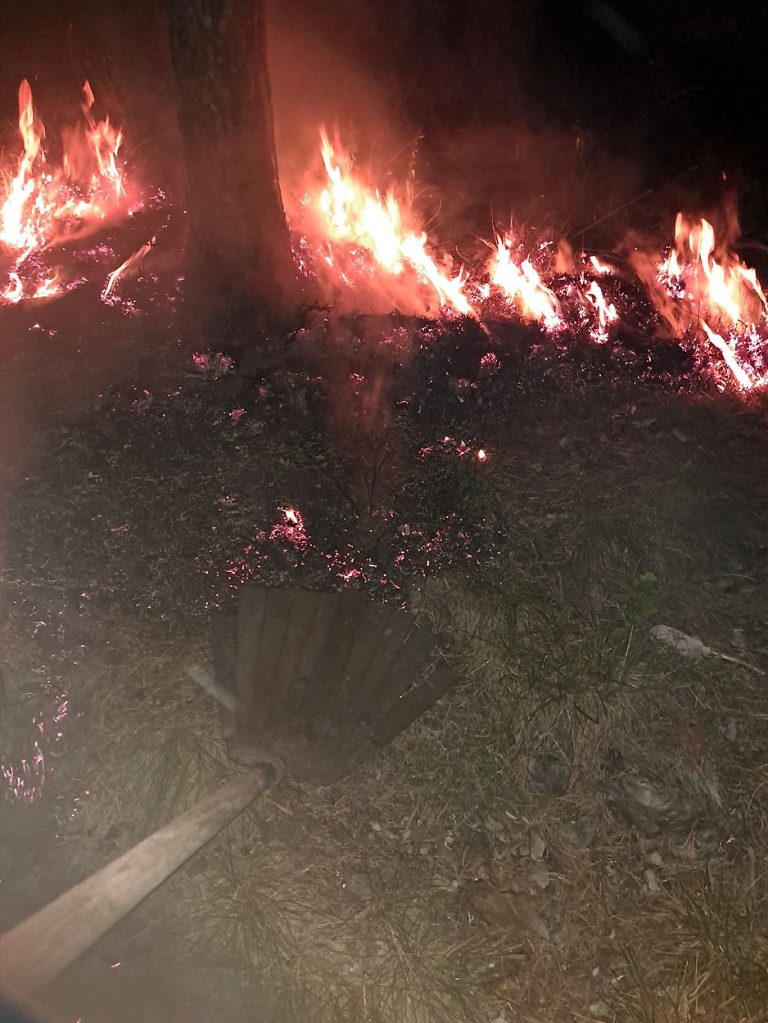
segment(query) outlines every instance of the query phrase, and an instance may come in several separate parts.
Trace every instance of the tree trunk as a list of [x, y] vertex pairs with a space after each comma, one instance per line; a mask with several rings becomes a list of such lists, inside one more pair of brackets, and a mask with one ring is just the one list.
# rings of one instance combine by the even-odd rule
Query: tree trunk
[[167, 0], [170, 49], [178, 90], [178, 119], [185, 155], [187, 188], [186, 207], [189, 218], [187, 296], [196, 315], [207, 309], [220, 324], [223, 314], [230, 327], [260, 323], [287, 312], [297, 293], [288, 231], [279, 187], [266, 53], [266, 26], [263, 0]]

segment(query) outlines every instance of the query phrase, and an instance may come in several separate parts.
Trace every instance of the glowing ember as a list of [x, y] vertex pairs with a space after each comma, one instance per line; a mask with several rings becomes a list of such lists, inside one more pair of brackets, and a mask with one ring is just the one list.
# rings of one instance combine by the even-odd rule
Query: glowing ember
[[303, 550], [307, 546], [308, 540], [304, 526], [303, 518], [298, 510], [292, 507], [279, 508], [280, 515], [282, 520], [275, 524], [270, 530], [269, 539], [273, 541], [280, 541], [288, 543], [299, 551]]
[[102, 293], [102, 299], [107, 300], [112, 292], [116, 284], [122, 277], [126, 276], [131, 272], [137, 272], [141, 262], [150, 250], [155, 242], [155, 238], [152, 238], [149, 242], [141, 246], [128, 257], [123, 263], [110, 273], [107, 279], [107, 283]]
[[409, 202], [399, 202], [392, 187], [384, 196], [377, 189], [366, 184], [354, 170], [351, 158], [338, 143], [332, 145], [325, 130], [321, 128], [321, 153], [328, 184], [315, 196], [304, 202], [318, 216], [321, 239], [316, 248], [321, 261], [328, 268], [334, 268], [342, 284], [370, 284], [376, 274], [381, 272], [397, 281], [400, 286], [398, 301], [414, 312], [426, 312], [429, 308], [425, 287], [436, 295], [441, 308], [467, 315], [474, 313], [465, 292], [465, 276], [440, 267], [431, 252], [426, 233], [421, 230]]
[[518, 263], [513, 256], [514, 239], [508, 234], [497, 238], [496, 252], [490, 263], [489, 270], [492, 283], [500, 289], [506, 299], [515, 305], [524, 318], [537, 321], [551, 331], [563, 325], [558, 300], [554, 294], [543, 282], [538, 272], [529, 259], [524, 259]]
[[108, 117], [98, 122], [93, 115], [94, 96], [89, 84], [85, 82], [84, 124], [63, 134], [64, 154], [60, 168], [48, 163], [44, 147], [45, 127], [35, 112], [30, 84], [25, 79], [19, 87], [19, 129], [23, 151], [0, 205], [0, 243], [13, 253], [13, 263], [8, 273], [9, 282], [0, 295], [5, 302], [47, 298], [64, 290], [49, 267], [41, 280], [39, 263], [31, 258], [67, 240], [79, 237], [121, 209], [125, 194], [125, 181], [117, 159], [123, 134], [111, 125]]
[[489, 456], [487, 451], [482, 447], [475, 449], [467, 442], [463, 440], [458, 440], [446, 434], [439, 442], [422, 446], [419, 450], [419, 454], [422, 459], [428, 458], [438, 452], [453, 453], [463, 460], [473, 455], [480, 462], [486, 462]]
[[218, 379], [231, 371], [234, 365], [234, 360], [229, 356], [219, 352], [214, 353], [194, 353], [192, 357], [193, 365], [198, 372], [213, 379]]
[[500, 361], [496, 354], [492, 352], [488, 352], [481, 357], [480, 364], [480, 373], [486, 376], [492, 376], [499, 372], [501, 365]]
[[53, 698], [52, 705], [34, 715], [30, 721], [32, 736], [25, 742], [26, 750], [12, 762], [0, 760], [0, 785], [5, 785], [1, 798], [29, 803], [33, 802], [40, 797], [45, 786], [48, 770], [46, 759], [46, 751], [51, 754], [63, 737], [63, 726], [69, 712], [69, 701], [66, 695], [59, 693]]

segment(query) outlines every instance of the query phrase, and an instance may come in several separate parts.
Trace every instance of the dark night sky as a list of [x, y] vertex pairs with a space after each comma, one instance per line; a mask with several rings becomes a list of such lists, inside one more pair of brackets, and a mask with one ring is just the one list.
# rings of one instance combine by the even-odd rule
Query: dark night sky
[[[633, 160], [651, 186], [697, 167], [693, 174], [705, 198], [714, 195], [722, 170], [739, 185], [745, 220], [753, 233], [768, 230], [763, 191], [768, 192], [768, 147], [764, 117], [767, 94], [768, 5], [761, 0], [638, 3], [625, 0], [329, 0], [319, 5], [308, 0], [270, 1], [273, 37], [286, 39], [278, 57], [295, 61], [306, 84], [312, 85], [312, 54], [319, 37], [341, 63], [353, 59], [413, 130], [432, 132], [448, 124], [521, 121], [531, 130], [585, 131], [603, 150]], [[82, 76], [90, 75], [98, 94], [118, 105], [121, 119], [146, 136], [146, 148], [160, 159], [172, 136], [173, 85], [168, 71], [160, 0], [135, 0], [131, 3], [90, 0], [5, 0], [0, 11], [0, 112], [9, 127], [15, 118], [15, 90], [20, 76], [30, 76], [40, 102], [52, 117], [66, 107]]]
[[[552, 53], [560, 54], [559, 71], [566, 85], [560, 107], [562, 117], [572, 117], [581, 105], [584, 117], [603, 120], [608, 130], [631, 143], [631, 128], [635, 125], [643, 143], [676, 167], [700, 158], [701, 152], [730, 166], [765, 159], [766, 49], [768, 42], [768, 9], [762, 0], [742, 0], [734, 3], [704, 2], [631, 3], [626, 0], [611, 0], [610, 4], [592, 0], [569, 4], [538, 0], [539, 23], [536, 48], [542, 61], [552, 41]], [[538, 81], [554, 106], [557, 100], [542, 79]], [[610, 14], [626, 20], [626, 25], [611, 26]], [[547, 26], [551, 27], [554, 36], [548, 38]], [[627, 27], [637, 35], [625, 35]]]

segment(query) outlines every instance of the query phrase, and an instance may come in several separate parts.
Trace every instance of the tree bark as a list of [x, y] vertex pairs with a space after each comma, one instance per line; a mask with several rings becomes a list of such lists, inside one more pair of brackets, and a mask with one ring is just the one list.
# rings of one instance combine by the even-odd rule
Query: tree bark
[[187, 295], [194, 310], [208, 310], [220, 323], [222, 314], [236, 327], [286, 313], [298, 293], [289, 237], [279, 186], [266, 52], [266, 26], [263, 0], [167, 0], [170, 49], [178, 90], [178, 120], [185, 156], [187, 189], [186, 208], [189, 217]]

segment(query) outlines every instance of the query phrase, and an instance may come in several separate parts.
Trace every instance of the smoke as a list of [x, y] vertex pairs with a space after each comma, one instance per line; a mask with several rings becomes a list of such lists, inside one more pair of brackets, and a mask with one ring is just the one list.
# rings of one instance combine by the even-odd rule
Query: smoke
[[531, 24], [537, 9], [534, 0], [523, 0], [513, 7], [499, 0], [446, 5], [388, 0], [361, 2], [334, 0], [319, 5], [305, 0], [268, 0], [269, 59], [279, 168], [285, 205], [290, 216], [305, 189], [322, 181], [318, 126], [339, 127], [343, 143], [369, 171], [369, 178], [382, 184], [414, 182], [416, 207], [431, 234], [461, 262], [473, 240], [489, 238], [493, 222], [507, 226], [511, 221], [581, 243], [608, 245], [623, 233], [623, 221], [614, 217], [643, 192], [642, 175], [630, 160], [606, 153], [595, 130], [561, 125], [533, 96], [542, 71], [533, 68], [531, 35], [519, 27], [521, 12], [529, 11]]
[[268, 36], [268, 56], [280, 180], [286, 205], [290, 210], [294, 196], [304, 190], [308, 170], [320, 171], [319, 127], [338, 128], [347, 142], [362, 158], [383, 167], [408, 143], [409, 130], [403, 117], [396, 83], [380, 72], [392, 43], [391, 35], [376, 33], [378, 4], [348, 0], [328, 0], [321, 4], [300, 0], [267, 0]]
[[302, 190], [307, 167], [319, 168], [317, 125], [340, 126], [344, 143], [382, 176], [403, 179], [413, 170], [418, 206], [432, 233], [449, 247], [466, 246], [467, 237], [488, 237], [491, 221], [520, 223], [594, 247], [613, 247], [632, 226], [644, 232], [667, 228], [682, 195], [689, 206], [716, 207], [723, 170], [733, 182], [742, 163], [747, 172], [739, 188], [749, 222], [760, 218], [763, 189], [752, 182], [766, 146], [753, 142], [761, 120], [752, 118], [755, 94], [743, 89], [736, 98], [716, 73], [713, 55], [724, 34], [751, 59], [742, 62], [755, 79], [762, 64], [745, 16], [707, 8], [705, 30], [693, 31], [689, 18], [672, 8], [655, 16], [624, 0], [585, 0], [569, 6], [544, 0], [328, 0], [268, 0], [270, 61], [279, 158], [284, 193]]

